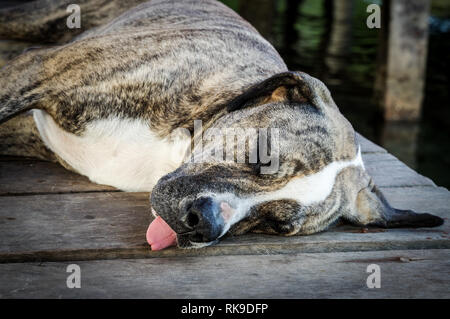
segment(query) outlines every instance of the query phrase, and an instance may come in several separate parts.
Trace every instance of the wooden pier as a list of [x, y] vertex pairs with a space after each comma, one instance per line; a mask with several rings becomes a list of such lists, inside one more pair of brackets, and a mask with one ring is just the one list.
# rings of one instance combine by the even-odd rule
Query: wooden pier
[[[139, 298], [415, 298], [450, 298], [450, 225], [450, 192], [415, 172], [382, 148], [359, 136], [366, 168], [394, 207], [432, 213], [445, 218], [445, 224], [437, 228], [407, 229], [389, 229], [365, 228], [338, 225], [323, 233], [307, 236], [284, 237], [252, 234], [226, 238], [217, 245], [197, 250], [168, 249], [156, 252], [150, 250], [145, 238], [145, 232], [152, 218], [149, 209], [149, 193], [124, 193], [109, 187], [91, 183], [84, 177], [72, 173], [53, 163], [23, 158], [0, 157], [0, 298], [94, 298], [98, 297]], [[81, 288], [69, 289], [65, 283], [69, 274], [66, 269], [69, 264], [77, 264], [81, 270]], [[367, 266], [371, 264], [379, 264], [381, 272], [381, 288], [368, 288], [366, 282], [368, 275]]]

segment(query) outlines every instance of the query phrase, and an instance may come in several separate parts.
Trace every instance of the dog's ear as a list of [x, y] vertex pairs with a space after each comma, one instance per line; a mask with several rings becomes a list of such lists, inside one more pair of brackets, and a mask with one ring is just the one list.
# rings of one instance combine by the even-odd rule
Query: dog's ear
[[375, 226], [385, 228], [407, 228], [430, 227], [434, 227], [442, 225], [444, 221], [441, 217], [426, 213], [417, 213], [411, 210], [402, 210], [391, 207], [381, 192], [371, 180], [369, 186], [363, 189], [358, 193], [356, 201], [356, 210], [349, 214], [343, 215], [351, 222], [358, 225], [369, 226]]
[[309, 103], [318, 106], [322, 105], [323, 99], [331, 100], [328, 91], [323, 83], [303, 72], [284, 72], [275, 75], [249, 88], [244, 92], [232, 100], [227, 105], [227, 110], [230, 112], [245, 108], [273, 102], [281, 102], [286, 101], [300, 103]]

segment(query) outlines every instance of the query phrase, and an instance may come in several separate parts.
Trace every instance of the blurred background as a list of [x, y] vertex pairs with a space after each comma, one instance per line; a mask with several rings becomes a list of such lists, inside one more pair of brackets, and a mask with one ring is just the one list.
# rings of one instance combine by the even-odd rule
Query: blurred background
[[336, 103], [358, 132], [384, 148], [421, 174], [430, 177], [439, 186], [450, 188], [450, 115], [449, 81], [450, 69], [449, 59], [450, 47], [450, 0], [429, 0], [426, 15], [427, 38], [425, 58], [424, 85], [421, 109], [417, 117], [392, 120], [385, 117], [383, 96], [377, 90], [378, 75], [385, 67], [380, 61], [388, 36], [389, 28], [384, 24], [379, 28], [369, 29], [366, 24], [367, 17], [371, 14], [366, 11], [367, 6], [372, 3], [386, 6], [389, 1], [337, 0], [221, 0], [251, 23], [263, 36], [271, 42], [284, 59], [289, 69], [304, 71], [320, 79], [328, 86]]

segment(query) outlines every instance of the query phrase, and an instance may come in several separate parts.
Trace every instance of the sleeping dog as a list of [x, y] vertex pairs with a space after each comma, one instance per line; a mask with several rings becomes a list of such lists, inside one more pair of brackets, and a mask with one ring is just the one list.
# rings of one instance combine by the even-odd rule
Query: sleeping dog
[[[353, 128], [340, 112], [325, 85], [320, 81], [304, 73], [289, 71], [276, 50], [248, 23], [226, 6], [214, 0], [153, 0], [145, 3], [113, 1], [102, 7], [99, 1], [80, 1], [82, 30], [69, 30], [65, 25], [67, 1], [44, 1], [33, 1], [20, 8], [3, 9], [0, 14], [0, 36], [18, 39], [53, 40], [54, 45], [27, 51], [12, 60], [0, 70], [0, 119], [2, 123], [2, 154], [33, 156], [53, 160], [97, 183], [110, 185], [122, 190], [151, 192], [151, 205], [155, 214], [164, 220], [176, 234], [178, 247], [203, 247], [215, 242], [226, 233], [239, 234], [254, 232], [289, 236], [311, 234], [324, 230], [341, 218], [357, 225], [374, 225], [380, 227], [429, 227], [442, 225], [440, 217], [391, 208], [365, 170]], [[33, 120], [21, 114], [33, 109]]]

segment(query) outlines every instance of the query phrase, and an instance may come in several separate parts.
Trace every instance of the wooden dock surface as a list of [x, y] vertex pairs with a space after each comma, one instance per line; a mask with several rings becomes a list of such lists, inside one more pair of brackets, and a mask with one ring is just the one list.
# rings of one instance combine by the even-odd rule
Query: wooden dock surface
[[[226, 238], [214, 246], [193, 250], [172, 248], [155, 252], [150, 250], [145, 238], [145, 232], [152, 219], [149, 209], [149, 193], [122, 193], [111, 187], [90, 183], [86, 178], [70, 172], [55, 164], [26, 158], [0, 158], [0, 298], [86, 298], [107, 297], [130, 298], [371, 298], [450, 298], [450, 228], [448, 220], [450, 213], [450, 192], [415, 172], [382, 148], [359, 136], [366, 168], [393, 206], [442, 216], [447, 222], [437, 228], [407, 229], [366, 229], [344, 225], [338, 225], [323, 233], [307, 236], [284, 237], [252, 234]], [[68, 289], [66, 266], [77, 263], [81, 269], [81, 288]], [[378, 264], [381, 270], [381, 288], [368, 289], [366, 282], [368, 275], [367, 266], [371, 264]]]

